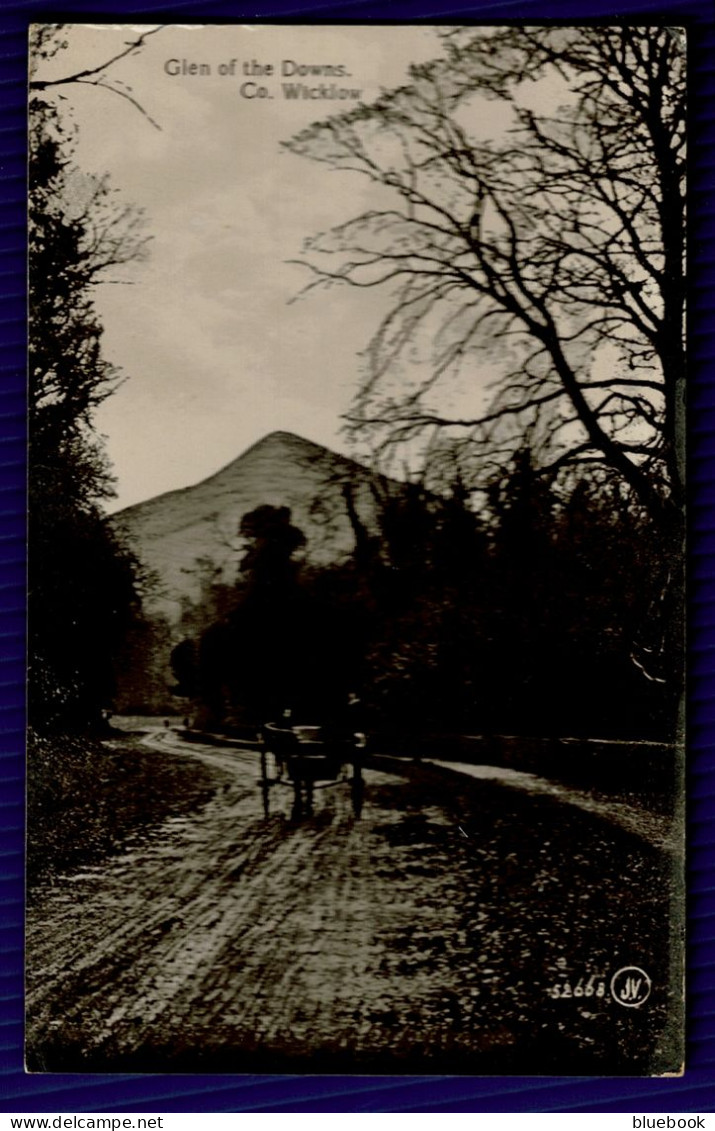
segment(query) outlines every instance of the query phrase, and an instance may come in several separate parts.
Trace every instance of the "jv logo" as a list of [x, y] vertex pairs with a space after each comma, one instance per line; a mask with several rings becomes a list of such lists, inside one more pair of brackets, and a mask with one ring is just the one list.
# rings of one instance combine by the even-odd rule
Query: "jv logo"
[[646, 1001], [650, 994], [652, 986], [651, 979], [643, 970], [635, 966], [620, 968], [612, 977], [610, 987], [612, 996], [618, 1004], [627, 1007], [638, 1007]]

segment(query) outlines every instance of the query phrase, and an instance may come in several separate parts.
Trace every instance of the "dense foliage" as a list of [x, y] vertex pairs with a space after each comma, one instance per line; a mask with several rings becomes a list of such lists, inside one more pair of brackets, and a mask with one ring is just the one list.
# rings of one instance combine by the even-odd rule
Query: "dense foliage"
[[92, 426], [93, 410], [115, 389], [119, 375], [102, 355], [102, 328], [94, 303], [94, 287], [109, 270], [137, 256], [143, 244], [137, 233], [138, 216], [117, 204], [107, 182], [81, 175], [71, 162], [72, 139], [51, 105], [35, 95], [30, 106], [29, 290], [30, 294], [29, 381], [29, 715], [35, 728], [74, 729], [97, 725], [113, 693], [113, 661], [136, 609], [137, 565], [106, 521], [102, 504], [113, 492], [105, 454]]
[[488, 500], [477, 515], [470, 505], [469, 494], [458, 477], [449, 491], [435, 493], [413, 484], [383, 492], [378, 531], [362, 530], [350, 559], [329, 567], [299, 566], [292, 557], [303, 541], [285, 508], [262, 507], [245, 518], [242, 529], [252, 535], [238, 587], [215, 586], [212, 605], [224, 614], [178, 646], [173, 656], [179, 691], [204, 704], [198, 714], [204, 725], [264, 721], [288, 709], [305, 720], [338, 715], [352, 692], [359, 696], [362, 725], [375, 732], [407, 737], [430, 732], [674, 738], [680, 689], [678, 640], [672, 638], [680, 617], [663, 594], [672, 593], [666, 560], [660, 561], [657, 532], [613, 477], [579, 479], [567, 495], [543, 481], [525, 445], [490, 488]]

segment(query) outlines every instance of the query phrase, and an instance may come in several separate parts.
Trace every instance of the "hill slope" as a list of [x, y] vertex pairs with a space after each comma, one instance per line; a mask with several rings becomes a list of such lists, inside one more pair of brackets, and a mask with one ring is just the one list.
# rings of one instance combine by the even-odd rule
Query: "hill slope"
[[193, 486], [172, 491], [120, 511], [113, 519], [145, 567], [155, 575], [159, 583], [147, 603], [148, 614], [159, 614], [176, 624], [184, 604], [199, 599], [202, 578], [210, 571], [216, 580], [233, 583], [243, 549], [237, 533], [241, 517], [262, 504], [289, 506], [293, 521], [307, 537], [305, 557], [316, 564], [339, 560], [354, 549], [354, 538], [344, 492], [348, 491], [362, 522], [374, 529], [376, 505], [370, 486], [372, 474], [362, 465], [293, 434], [279, 431], [269, 434], [215, 474]]

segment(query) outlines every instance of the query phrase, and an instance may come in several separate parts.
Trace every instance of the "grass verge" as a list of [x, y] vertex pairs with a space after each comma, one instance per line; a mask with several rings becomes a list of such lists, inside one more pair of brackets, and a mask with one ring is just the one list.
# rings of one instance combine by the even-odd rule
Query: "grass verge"
[[27, 767], [27, 872], [28, 894], [39, 881], [50, 881], [57, 873], [99, 860], [121, 850], [130, 836], [170, 816], [195, 810], [208, 802], [221, 778], [220, 772], [168, 752], [159, 753], [140, 744], [139, 737], [125, 734], [105, 742], [93, 738], [64, 735], [40, 736], [30, 733], [28, 740]]

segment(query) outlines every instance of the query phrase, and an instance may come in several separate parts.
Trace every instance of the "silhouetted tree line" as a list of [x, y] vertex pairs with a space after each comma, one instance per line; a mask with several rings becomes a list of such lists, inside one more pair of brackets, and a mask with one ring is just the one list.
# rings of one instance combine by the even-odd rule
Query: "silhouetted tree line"
[[305, 541], [286, 508], [262, 507], [244, 517], [240, 531], [248, 543], [237, 588], [221, 587], [225, 614], [197, 638], [180, 643], [172, 658], [179, 693], [195, 698], [202, 726], [257, 725], [290, 709], [293, 718], [308, 721], [340, 716], [351, 690], [361, 697], [364, 727], [394, 737], [427, 732], [571, 735], [673, 738], [680, 689], [677, 609], [667, 605], [673, 590], [660, 556], [660, 536], [649, 517], [615, 477], [604, 474], [576, 480], [567, 492], [544, 479], [525, 444], [476, 510], [460, 477], [439, 495], [413, 483], [383, 494], [378, 531], [368, 532], [353, 515], [358, 534], [352, 558], [326, 568], [297, 563], [294, 556]]
[[241, 562], [241, 580], [232, 590], [219, 585], [214, 588], [214, 600], [232, 607], [196, 639], [187, 638], [172, 651], [172, 666], [178, 681], [175, 692], [195, 698], [199, 704], [199, 721], [208, 726], [227, 724], [258, 725], [289, 710], [297, 717], [323, 717], [343, 701], [357, 677], [353, 662], [360, 650], [353, 642], [355, 610], [324, 592], [310, 570], [302, 571], [293, 556], [306, 542], [303, 533], [291, 523], [289, 508], [265, 505], [244, 516], [239, 529], [248, 546]]
[[[102, 327], [95, 307], [94, 288], [113, 269], [135, 258], [142, 250], [139, 214], [118, 203], [107, 181], [82, 174], [72, 163], [73, 135], [42, 90], [45, 84], [31, 83], [29, 155], [29, 518], [28, 525], [29, 653], [28, 706], [30, 726], [38, 730], [82, 730], [100, 725], [114, 693], [114, 660], [129, 628], [139, 614], [138, 564], [108, 523], [102, 505], [114, 494], [107, 459], [93, 427], [93, 411], [116, 387], [120, 376], [102, 354]], [[63, 46], [51, 28], [37, 28], [34, 60], [49, 58]]]

